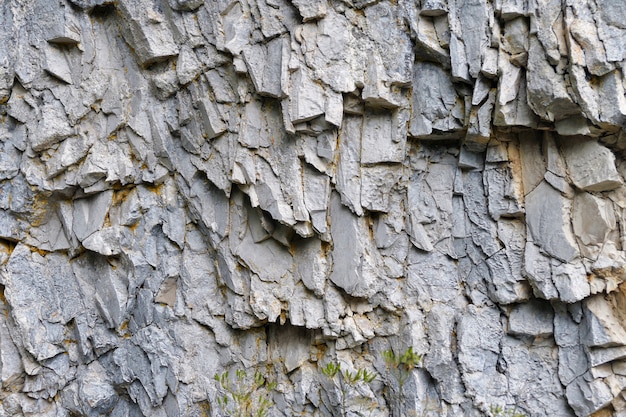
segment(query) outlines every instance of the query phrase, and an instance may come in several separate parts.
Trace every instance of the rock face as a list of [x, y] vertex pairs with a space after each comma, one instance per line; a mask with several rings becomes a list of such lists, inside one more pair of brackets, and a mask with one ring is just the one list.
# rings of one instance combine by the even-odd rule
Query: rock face
[[[626, 415], [626, 157], [626, 12], [621, 1], [297, 0], [9, 0], [0, 4], [0, 416], [226, 416], [243, 410], [233, 394], [250, 393], [249, 411], [271, 416], [483, 416], [517, 412], [529, 416]], [[413, 351], [411, 367], [393, 360]], [[262, 385], [256, 373], [277, 384]]]

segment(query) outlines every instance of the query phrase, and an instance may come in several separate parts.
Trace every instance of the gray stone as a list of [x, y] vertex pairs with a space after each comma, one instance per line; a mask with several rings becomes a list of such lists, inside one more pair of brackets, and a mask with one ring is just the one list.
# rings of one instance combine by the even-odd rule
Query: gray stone
[[[268, 415], [474, 416], [492, 414], [491, 405], [528, 415], [565, 417], [625, 412], [626, 342], [625, 311], [626, 242], [624, 172], [626, 18], [621, 1], [592, 2], [419, 0], [380, 1], [194, 0], [73, 0], [66, 2], [35, 0], [0, 4], [0, 294], [0, 415], [172, 416], [237, 414], [218, 400], [229, 390], [213, 378], [229, 370], [233, 389], [256, 397], [267, 388], [250, 385], [256, 371], [278, 384], [269, 394]], [[423, 358], [402, 385], [382, 352], [403, 353], [410, 347]], [[330, 378], [320, 370], [329, 363], [341, 364], [343, 371], [372, 370], [375, 380], [351, 383], [345, 374]], [[238, 382], [236, 369], [248, 374]]]
[[139, 59], [139, 63], [143, 66], [149, 65], [155, 62], [162, 61], [178, 54], [178, 48], [174, 41], [172, 33], [164, 16], [156, 4], [149, 0], [139, 2], [129, 1], [123, 1], [119, 3], [118, 8], [124, 23], [122, 32], [126, 40], [131, 46]]
[[554, 313], [551, 307], [547, 303], [537, 300], [532, 300], [526, 303], [513, 306], [509, 314], [508, 330], [510, 334], [524, 336], [534, 336], [547, 337], [553, 334], [553, 329]]
[[612, 205], [603, 200], [588, 193], [579, 193], [574, 199], [572, 218], [574, 232], [582, 244], [581, 246], [587, 248], [593, 245], [602, 245], [607, 238], [610, 232], [616, 228], [616, 221]]
[[289, 51], [287, 41], [283, 36], [270, 41], [264, 45], [253, 45], [243, 50], [243, 56], [247, 66], [256, 91], [260, 94], [272, 97], [281, 97], [288, 86], [282, 84], [286, 81], [287, 75], [287, 68], [289, 60]]
[[324, 92], [320, 85], [314, 82], [308, 70], [301, 68], [293, 73], [292, 77], [290, 105], [289, 109], [290, 119], [293, 124], [311, 120], [325, 113], [325, 104]]
[[572, 303], [585, 299], [591, 293], [591, 289], [586, 270], [581, 262], [563, 263], [553, 259], [552, 262], [552, 276], [554, 284], [559, 294], [559, 298], [565, 302]]
[[493, 220], [498, 220], [502, 217], [518, 217], [523, 214], [521, 202], [514, 183], [513, 174], [509, 169], [504, 168], [486, 169], [484, 174], [487, 196], [488, 194], [489, 212]]
[[559, 293], [554, 284], [552, 278], [552, 271], [550, 259], [549, 257], [541, 253], [538, 247], [532, 243], [527, 242], [524, 257], [525, 262], [523, 272], [525, 277], [527, 277], [533, 289], [534, 295], [537, 297], [550, 300], [559, 298]]
[[417, 49], [416, 56], [429, 61], [434, 61], [446, 65], [448, 61], [449, 57], [448, 51], [442, 47], [437, 29], [432, 17], [417, 15], [419, 16], [411, 16], [410, 20], [411, 24], [411, 28], [415, 35], [415, 42], [418, 47]]
[[570, 202], [546, 183], [542, 182], [526, 196], [526, 213], [529, 230], [534, 242], [549, 254], [565, 262], [569, 262], [578, 255], [578, 248], [569, 224]]
[[341, 204], [341, 198], [334, 192], [330, 200], [330, 216], [336, 220], [331, 223], [331, 235], [333, 243], [332, 257], [334, 266], [330, 275], [330, 279], [333, 283], [353, 296], [361, 297], [373, 294], [376, 290], [378, 277], [372, 274], [376, 272], [376, 254], [373, 245], [368, 241], [367, 237], [360, 234], [361, 229], [359, 225], [365, 220], [354, 216], [350, 210]]
[[416, 62], [414, 85], [412, 100], [413, 113], [410, 120], [409, 135], [416, 137], [428, 137], [438, 131], [449, 134], [463, 127], [464, 103], [460, 100], [450, 79], [442, 68], [429, 62]]
[[574, 382], [567, 386], [566, 391], [568, 402], [578, 416], [588, 415], [608, 405], [613, 397], [609, 388], [605, 383], [600, 380], [595, 380], [589, 383], [583, 377], [579, 377]]
[[611, 151], [607, 148], [595, 141], [580, 137], [563, 139], [560, 143], [562, 151], [573, 183], [576, 187], [586, 191], [606, 191], [614, 189], [622, 185], [622, 179], [618, 173], [615, 166], [615, 157]]
[[194, 10], [198, 8], [204, 4], [204, 0], [170, 0], [169, 3], [172, 8], [176, 10], [181, 10], [190, 11]]
[[327, 12], [327, 3], [322, 0], [309, 1], [297, 0], [292, 0], [293, 5], [297, 8], [304, 22], [311, 20], [315, 20], [323, 18]]
[[585, 333], [582, 342], [589, 347], [608, 347], [617, 345], [622, 346], [626, 345], [626, 331], [621, 324], [619, 319], [611, 305], [604, 302], [602, 295], [596, 295], [585, 300], [584, 304], [585, 320]]
[[[241, 258], [241, 259], [250, 270], [259, 275], [259, 278], [265, 281], [272, 281], [279, 282], [285, 275], [290, 273], [293, 263], [292, 257], [284, 247], [275, 240], [271, 239], [260, 242], [254, 242], [253, 235], [242, 230], [239, 233], [245, 233], [244, 237], [232, 249], [234, 254]], [[269, 264], [265, 263], [264, 260], [272, 257], [273, 262]], [[255, 211], [250, 210], [247, 216], [253, 216]]]
[[[51, 358], [65, 351], [62, 344], [63, 336], [63, 324], [71, 319], [78, 311], [73, 312], [66, 316], [61, 309], [60, 301], [68, 301], [72, 303], [80, 303], [80, 296], [76, 293], [57, 293], [54, 286], [52, 272], [71, 274], [67, 264], [55, 264], [62, 259], [56, 258], [54, 263], [36, 253], [31, 253], [30, 249], [23, 245], [18, 245], [13, 252], [7, 266], [8, 272], [4, 279], [5, 287], [5, 295], [12, 306], [11, 316], [20, 332], [20, 338], [18, 343], [32, 355], [34, 359], [39, 361]], [[66, 306], [70, 308], [80, 309], [80, 304]], [[65, 298], [59, 299], [59, 294]], [[71, 282], [70, 276], [66, 277]]]
[[544, 120], [552, 121], [566, 118], [579, 113], [579, 108], [573, 101], [567, 90], [564, 77], [556, 72], [543, 53], [543, 49], [539, 41], [532, 35], [529, 42], [527, 83], [528, 93], [528, 103], [535, 113]]
[[309, 345], [312, 334], [305, 330], [294, 326], [290, 326], [279, 331], [277, 327], [272, 328], [276, 333], [270, 331], [268, 347], [270, 351], [273, 360], [278, 360], [285, 364], [286, 368], [290, 372], [302, 365], [309, 357]]
[[334, 182], [342, 198], [342, 203], [346, 205], [358, 215], [362, 214], [362, 209], [360, 200], [361, 190], [360, 170], [361, 140], [362, 118], [355, 116], [344, 118], [339, 141], [339, 160], [337, 164], [336, 178]]
[[64, 82], [68, 84], [72, 84], [72, 80], [71, 69], [64, 53], [54, 46], [50, 45], [45, 50], [45, 68], [48, 73]]
[[48, 148], [58, 142], [59, 142], [75, 133], [68, 121], [63, 108], [60, 102], [56, 100], [52, 100], [44, 106], [41, 111], [41, 118], [38, 124], [36, 131], [29, 132], [29, 136], [31, 146], [34, 151], [41, 151]]
[[453, 403], [458, 402], [465, 391], [461, 381], [461, 376], [457, 364], [450, 351], [450, 344], [452, 341], [449, 335], [456, 326], [456, 319], [453, 308], [438, 303], [434, 305], [426, 319], [427, 326], [432, 330], [429, 333], [429, 341], [431, 347], [424, 360], [424, 366], [433, 377], [441, 384], [442, 390], [441, 394], [448, 402]]
[[388, 191], [396, 188], [402, 173], [400, 166], [392, 167], [373, 166], [371, 167], [361, 167], [361, 204], [364, 209], [374, 212], [387, 212], [390, 204], [389, 200]]
[[364, 115], [363, 121], [361, 143], [361, 164], [369, 164], [402, 162], [405, 156], [406, 134], [402, 135], [397, 126], [401, 121], [397, 112], [391, 115], [384, 113], [368, 113]]
[[91, 234], [82, 241], [83, 246], [87, 249], [101, 254], [107, 256], [118, 255], [121, 253], [120, 238], [121, 231], [116, 227], [106, 227]]
[[78, 239], [82, 241], [93, 233], [101, 228], [110, 205], [112, 201], [113, 191], [100, 193], [95, 196], [81, 199], [75, 200], [73, 205], [72, 222], [72, 230]]
[[192, 49], [188, 47], [182, 47], [178, 56], [176, 67], [176, 73], [180, 84], [187, 84], [195, 79], [200, 73], [203, 66]]

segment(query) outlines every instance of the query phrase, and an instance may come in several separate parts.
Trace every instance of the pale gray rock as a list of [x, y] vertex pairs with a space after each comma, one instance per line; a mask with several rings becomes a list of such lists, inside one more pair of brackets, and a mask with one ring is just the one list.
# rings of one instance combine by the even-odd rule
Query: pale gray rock
[[602, 380], [595, 380], [589, 384], [583, 376], [576, 379], [573, 383], [569, 384], [566, 390], [568, 402], [578, 416], [583, 416], [588, 415], [601, 408], [609, 404], [613, 396], [608, 386]]
[[484, 174], [486, 191], [488, 196], [489, 212], [491, 216], [494, 220], [498, 220], [502, 217], [520, 217], [523, 213], [523, 205], [517, 195], [512, 173], [509, 169], [503, 168], [486, 169]]
[[192, 48], [186, 47], [182, 47], [178, 56], [176, 67], [176, 72], [178, 79], [181, 84], [187, 84], [195, 79], [199, 74], [202, 68], [202, 65]]
[[[528, 346], [524, 341], [505, 336], [501, 343], [501, 363], [505, 368], [508, 379], [513, 383], [509, 385], [509, 392], [515, 399], [515, 404], [527, 413], [537, 411], [537, 415], [545, 415], [566, 416], [571, 415], [571, 409], [565, 397], [565, 391], [560, 381], [555, 368], [557, 364], [556, 348], [549, 340], [544, 344], [539, 341]], [[545, 402], [541, 399], [545, 393], [550, 393], [554, 400]], [[531, 375], [542, 375], [540, 380], [532, 379]]]
[[529, 230], [534, 242], [549, 254], [564, 262], [568, 262], [575, 258], [579, 253], [577, 245], [569, 223], [570, 202], [557, 191], [544, 182], [542, 182], [526, 196], [526, 213]]
[[[416, 293], [418, 303], [424, 308], [429, 308], [435, 303], [452, 303], [455, 299], [455, 293], [459, 293], [461, 290], [459, 281], [460, 277], [454, 272], [454, 260], [438, 252], [433, 252], [432, 256], [413, 248], [409, 253], [408, 260], [409, 265], [408, 270], [407, 284], [409, 289]], [[434, 271], [445, 271], [444, 274], [439, 275]]]
[[112, 201], [113, 192], [98, 193], [96, 196], [75, 200], [73, 204], [72, 221], [72, 230], [78, 239], [82, 241], [93, 233], [101, 228], [104, 222], [105, 217]]
[[584, 299], [591, 294], [591, 287], [587, 277], [587, 273], [581, 262], [565, 263], [552, 259], [552, 273], [553, 281], [561, 299], [565, 302], [572, 303]]
[[8, 311], [4, 310], [7, 314], [2, 320], [0, 324], [0, 378], [3, 385], [9, 388], [17, 388], [22, 381], [25, 370], [21, 360], [20, 352], [16, 345], [13, 341], [9, 329], [9, 324], [7, 321]]
[[463, 127], [464, 111], [464, 103], [460, 100], [452, 83], [445, 71], [438, 66], [431, 63], [418, 61], [414, 70], [414, 86], [412, 98], [412, 106], [413, 110], [410, 122], [409, 135], [416, 137], [428, 137], [432, 135], [436, 135], [437, 131], [444, 132], [456, 131]]
[[[5, 295], [13, 307], [11, 316], [20, 332], [19, 345], [28, 351], [34, 359], [39, 361], [51, 358], [65, 351], [62, 341], [64, 336], [63, 325], [80, 312], [81, 308], [81, 296], [78, 292], [70, 267], [57, 256], [50, 261], [23, 245], [19, 245], [13, 252], [7, 266], [7, 273], [4, 277]], [[66, 287], [55, 288], [53, 273], [67, 274]]]
[[75, 133], [70, 125], [62, 105], [59, 101], [53, 99], [42, 107], [40, 119], [37, 127], [35, 131], [29, 132], [30, 144], [34, 151], [41, 151], [48, 148], [58, 142], [59, 142]]
[[116, 227], [106, 227], [91, 234], [82, 241], [83, 246], [87, 249], [106, 256], [118, 255], [121, 253], [120, 238], [121, 231]]
[[[273, 239], [255, 242], [252, 233], [247, 233], [243, 229], [238, 232], [246, 235], [235, 245], [233, 241], [231, 243], [233, 254], [239, 257], [254, 273], [258, 274], [260, 279], [264, 281], [272, 281], [279, 282], [287, 274], [291, 274], [291, 270], [293, 263], [292, 257], [284, 247], [280, 243]], [[248, 217], [254, 216], [255, 210], [248, 211]], [[269, 258], [273, 259], [273, 263], [267, 264], [264, 260]]]
[[469, 68], [469, 74], [476, 79], [480, 71], [482, 60], [482, 45], [488, 43], [488, 32], [486, 29], [488, 22], [488, 10], [486, 2], [480, 1], [470, 3], [453, 1], [452, 3], [456, 6], [450, 12], [455, 14], [461, 27], [456, 27], [452, 24], [452, 31], [459, 31], [456, 33], [462, 34]]
[[[16, 52], [15, 33], [13, 30], [8, 30], [3, 32], [0, 38], [5, 46], [0, 54], [0, 103], [5, 103], [10, 97], [11, 86], [13, 86], [14, 74], [13, 60]], [[2, 6], [2, 11], [0, 21], [4, 27], [9, 28], [13, 27], [14, 16], [9, 3], [4, 3]]]
[[170, 0], [169, 3], [172, 8], [176, 10], [181, 10], [190, 11], [194, 10], [198, 8], [204, 4], [204, 0]]
[[341, 195], [343, 204], [347, 206], [358, 215], [362, 214], [362, 208], [360, 198], [361, 192], [360, 165], [359, 163], [361, 155], [361, 140], [362, 118], [357, 116], [352, 116], [344, 118], [339, 140], [339, 160], [337, 163], [336, 178], [334, 180], [338, 191]]
[[432, 251], [435, 244], [439, 243], [443, 246], [448, 243], [452, 233], [450, 221], [453, 217], [454, 212], [452, 198], [453, 192], [452, 185], [457, 172], [451, 160], [434, 163], [428, 167], [428, 173], [422, 175], [415, 173], [410, 179], [407, 193], [410, 207], [409, 214], [410, 225], [409, 234], [411, 241], [417, 248], [428, 251]]
[[588, 193], [577, 194], [574, 200], [572, 215], [573, 229], [575, 234], [582, 244], [580, 246], [586, 250], [590, 254], [586, 256], [593, 256], [593, 246], [602, 246], [606, 240], [610, 232], [616, 228], [616, 221], [612, 205], [604, 200], [596, 197]]
[[602, 302], [602, 295], [596, 295], [585, 300], [584, 304], [585, 320], [585, 333], [581, 335], [583, 337], [582, 342], [589, 347], [617, 346], [622, 346], [626, 345], [626, 331], [621, 324], [618, 317], [612, 306], [606, 303]]
[[297, 9], [304, 22], [311, 20], [315, 20], [323, 18], [326, 15], [328, 6], [326, 0], [303, 1], [305, 0], [292, 0], [291, 2]]
[[278, 325], [271, 328], [277, 333], [270, 332], [268, 336], [269, 340], [268, 349], [271, 353], [272, 359], [280, 361], [285, 364], [286, 369], [290, 372], [302, 365], [309, 357], [309, 347], [312, 333], [304, 329], [293, 326], [289, 326], [285, 329], [279, 329]]
[[445, 1], [437, 0], [424, 0], [421, 5], [420, 14], [428, 16], [437, 16], [442, 15], [447, 13], [447, 6]]
[[465, 390], [461, 381], [461, 377], [457, 363], [451, 352], [450, 345], [452, 342], [450, 335], [456, 327], [456, 319], [454, 310], [450, 307], [443, 304], [436, 303], [432, 308], [429, 315], [426, 318], [426, 324], [431, 330], [429, 333], [429, 342], [431, 347], [424, 360], [424, 366], [433, 377], [439, 384], [442, 396], [448, 403], [456, 403], [460, 402]]
[[561, 147], [567, 166], [570, 176], [574, 185], [583, 190], [588, 191], [606, 191], [614, 189], [618, 187], [622, 184], [622, 179], [616, 169], [615, 164], [615, 156], [610, 150], [597, 142], [592, 140], [588, 140], [578, 137], [576, 138], [566, 139], [561, 142]]
[[402, 123], [402, 119], [398, 113], [387, 114], [383, 113], [370, 113], [368, 112], [364, 115], [362, 128], [361, 147], [361, 164], [392, 163], [399, 163], [403, 161], [405, 156], [406, 133], [402, 135], [402, 128], [397, 125]]
[[45, 58], [45, 70], [53, 76], [68, 84], [72, 84], [72, 79], [71, 70], [65, 54], [54, 46], [50, 45], [44, 50]]
[[497, 225], [485, 211], [485, 209], [488, 205], [481, 173], [478, 171], [471, 171], [467, 172], [463, 172], [462, 178], [463, 184], [463, 201], [465, 205], [468, 218], [470, 222], [470, 235], [475, 245], [479, 246], [488, 258], [498, 252], [501, 248], [501, 244], [496, 240], [497, 232]]
[[150, 0], [137, 2], [131, 1], [122, 1], [117, 6], [124, 24], [122, 26], [123, 30], [122, 32], [127, 42], [131, 45], [139, 60], [140, 65], [147, 66], [153, 63], [169, 59], [171, 57], [178, 55], [178, 47], [174, 41], [172, 32], [168, 25], [168, 23], [158, 5]]
[[554, 318], [554, 313], [551, 307], [545, 302], [537, 300], [532, 300], [524, 304], [520, 304], [513, 306], [509, 315], [508, 330], [509, 334], [521, 336], [548, 337], [554, 332], [553, 324]]
[[[626, 332], [623, 325], [626, 229], [624, 225], [624, 79], [626, 20], [621, 2], [402, 0], [397, 1], [203, 0], [134, 1], [72, 0], [66, 3], [31, 0], [0, 4], [0, 336], [1, 415], [201, 416], [234, 414], [217, 401], [226, 391], [213, 377], [229, 370], [234, 388], [257, 395], [250, 382], [257, 371], [276, 383], [268, 416], [315, 415], [489, 415], [491, 405], [530, 416], [621, 415], [626, 409]], [[410, 347], [423, 356], [402, 387], [382, 355], [389, 348], [401, 355]], [[374, 381], [349, 384], [341, 373], [332, 381], [321, 370], [328, 363], [342, 364], [342, 371], [376, 371]], [[246, 370], [247, 377], [237, 382], [236, 369]]]
[[508, 56], [503, 50], [500, 50], [498, 61], [498, 67], [499, 71], [502, 75], [499, 80], [496, 104], [495, 108], [494, 123], [496, 126], [517, 125], [532, 127], [537, 127], [537, 117], [530, 108], [527, 99], [527, 95], [526, 76], [520, 67], [514, 65], [509, 61]]
[[563, 136], [588, 135], [592, 133], [589, 125], [586, 119], [582, 117], [575, 116], [570, 118], [557, 121], [555, 124], [556, 131]]
[[290, 121], [295, 124], [308, 121], [324, 114], [325, 110], [325, 101], [324, 92], [320, 85], [314, 82], [308, 70], [301, 68], [294, 72], [291, 78], [291, 95], [289, 111]]
[[227, 130], [227, 126], [224, 122], [222, 117], [214, 101], [205, 98], [198, 101], [197, 106], [201, 116], [201, 122], [206, 139], [214, 139], [223, 133]]
[[372, 212], [388, 212], [390, 203], [389, 191], [396, 189], [402, 173], [401, 167], [397, 166], [393, 167], [385, 166], [363, 166], [361, 169], [361, 204], [363, 208]]
[[334, 192], [330, 200], [330, 216], [336, 220], [331, 223], [330, 231], [333, 244], [332, 259], [335, 266], [331, 272], [329, 280], [352, 296], [362, 297], [373, 294], [382, 283], [376, 274], [378, 257], [374, 246], [371, 241], [361, 234], [362, 229], [360, 225], [365, 220], [353, 216], [350, 210], [341, 204], [340, 197]]
[[[415, 15], [417, 14], [414, 10], [409, 12], [408, 21], [417, 46], [416, 56], [425, 60], [438, 62], [444, 66], [449, 66], [450, 57], [448, 51], [443, 48], [447, 45], [442, 45], [443, 35], [438, 28], [436, 24], [437, 20], [427, 16]], [[450, 36], [446, 23], [445, 28], [446, 32], [445, 35]], [[463, 62], [462, 56], [460, 56], [459, 61]]]
[[553, 66], [548, 62], [547, 57], [543, 54], [543, 49], [537, 37], [531, 36], [529, 41], [528, 58], [527, 86], [528, 96], [528, 103], [532, 110], [541, 118], [548, 121], [553, 121], [562, 119], [579, 114], [580, 110], [568, 92], [566, 86], [564, 76], [556, 72]]
[[536, 133], [523, 134], [520, 138], [520, 159], [522, 174], [522, 182], [525, 196], [529, 193], [543, 181], [547, 168], [542, 150], [541, 141], [542, 134]]
[[283, 37], [273, 39], [264, 45], [253, 45], [243, 50], [243, 56], [256, 91], [260, 94], [272, 97], [281, 97], [288, 86], [284, 85], [288, 77], [287, 73], [289, 58], [289, 52], [287, 39]]

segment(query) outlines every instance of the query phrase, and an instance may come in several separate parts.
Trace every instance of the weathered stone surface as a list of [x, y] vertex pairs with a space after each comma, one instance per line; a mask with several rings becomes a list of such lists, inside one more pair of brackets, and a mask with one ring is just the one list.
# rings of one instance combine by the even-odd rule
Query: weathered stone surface
[[509, 333], [514, 335], [547, 337], [553, 334], [553, 328], [554, 314], [551, 307], [544, 302], [534, 300], [524, 304], [513, 306], [509, 315], [509, 324], [508, 329]]
[[[238, 411], [217, 400], [233, 389], [251, 394], [256, 407], [265, 389], [252, 384], [257, 372], [275, 383], [267, 415], [482, 416], [501, 406], [503, 413], [544, 416], [622, 415], [626, 409], [626, 283], [626, 193], [624, 189], [626, 16], [622, 2], [406, 0], [393, 1], [181, 0], [73, 0], [66, 2], [27, 0], [0, 4], [0, 290], [0, 415], [172, 416], [233, 415]], [[421, 359], [405, 375], [384, 356], [405, 354], [410, 346]], [[360, 370], [377, 373], [373, 381], [349, 379]], [[321, 370], [330, 362], [342, 365], [335, 377]], [[231, 387], [213, 379], [229, 371]]]
[[454, 132], [463, 128], [464, 104], [459, 98], [450, 78], [442, 68], [432, 63], [418, 61], [414, 71], [415, 77], [413, 85], [412, 106], [413, 110], [409, 130], [410, 135], [416, 137], [428, 137], [439, 132]]
[[534, 242], [549, 254], [564, 262], [568, 262], [578, 255], [578, 249], [569, 222], [569, 215], [571, 202], [546, 183], [542, 182], [526, 196], [526, 213], [529, 230]]
[[622, 184], [622, 179], [618, 173], [615, 166], [615, 157], [610, 150], [598, 143], [578, 137], [570, 140], [564, 139], [561, 144], [563, 153], [573, 184], [579, 188], [586, 191], [605, 191], [617, 188]]
[[581, 244], [580, 246], [593, 256], [593, 247], [601, 247], [606, 240], [610, 232], [616, 228], [616, 221], [614, 211], [611, 204], [588, 193], [580, 193], [574, 199], [572, 215], [574, 232]]
[[147, 65], [167, 59], [178, 54], [178, 47], [174, 41], [172, 32], [168, 26], [168, 22], [157, 4], [149, 0], [137, 2], [131, 1], [123, 1], [118, 4], [119, 10], [124, 23], [122, 32], [127, 42], [132, 45], [141, 65]]

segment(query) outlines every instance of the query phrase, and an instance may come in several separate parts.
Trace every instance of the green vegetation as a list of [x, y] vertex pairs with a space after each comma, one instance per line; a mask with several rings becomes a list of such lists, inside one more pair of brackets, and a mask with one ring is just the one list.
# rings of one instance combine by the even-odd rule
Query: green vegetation
[[217, 399], [218, 405], [225, 415], [231, 417], [264, 417], [268, 416], [269, 410], [273, 405], [271, 398], [272, 393], [276, 387], [276, 382], [269, 382], [265, 376], [258, 370], [255, 373], [253, 378], [249, 378], [245, 370], [237, 369], [234, 380], [229, 377], [229, 372], [227, 371], [221, 374], [215, 374], [214, 379], [219, 383], [220, 394]]
[[[348, 408], [347, 399], [350, 388], [355, 389], [361, 383], [369, 384], [374, 381], [377, 377], [376, 373], [363, 368], [359, 368], [354, 373], [346, 370], [342, 371], [340, 364], [334, 362], [330, 362], [320, 371], [339, 389], [340, 397], [339, 399], [341, 416], [347, 416]], [[375, 400], [360, 395], [357, 400], [360, 404], [361, 413], [365, 407], [369, 408], [371, 413], [377, 406]]]
[[399, 384], [401, 391], [404, 384], [414, 368], [416, 368], [421, 360], [421, 355], [417, 354], [413, 352], [413, 348], [411, 345], [402, 355], [397, 355], [391, 350], [387, 350], [382, 353], [382, 355], [388, 367], [395, 376]]
[[[269, 380], [259, 369], [250, 377], [243, 369], [237, 369], [232, 377], [228, 371], [214, 375], [219, 391], [217, 402], [221, 415], [231, 417], [268, 417], [273, 406], [272, 396], [277, 384]], [[346, 417], [350, 415], [372, 415], [380, 406], [367, 386], [379, 377], [376, 372], [363, 368], [358, 368], [354, 371], [343, 370], [338, 362], [329, 362], [320, 371], [333, 385], [326, 384], [325, 389], [331, 397], [335, 415]], [[411, 411], [406, 409], [406, 400], [404, 386], [411, 374], [420, 364], [422, 356], [414, 352], [413, 347], [409, 347], [404, 352], [397, 354], [392, 350], [383, 351], [381, 355], [387, 367], [388, 372], [384, 382], [386, 396], [392, 416], [399, 416]], [[527, 414], [515, 406], [490, 405], [488, 413], [489, 417], [527, 417]], [[429, 407], [421, 413], [428, 415], [437, 410]], [[204, 408], [202, 412], [209, 412]], [[396, 383], [392, 383], [395, 378]]]
[[404, 390], [404, 385], [414, 369], [418, 366], [421, 360], [421, 356], [413, 351], [412, 346], [401, 354], [397, 354], [392, 350], [385, 350], [382, 354], [390, 374], [395, 378], [398, 384], [396, 389], [394, 385], [388, 384], [388, 387], [391, 388], [391, 392], [387, 391], [387, 397], [392, 412], [394, 416], [402, 415], [402, 407], [406, 400]]
[[504, 408], [500, 406], [494, 405], [490, 405], [490, 411], [491, 417], [527, 417], [525, 413], [518, 411], [517, 407], [509, 408]]

